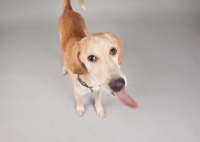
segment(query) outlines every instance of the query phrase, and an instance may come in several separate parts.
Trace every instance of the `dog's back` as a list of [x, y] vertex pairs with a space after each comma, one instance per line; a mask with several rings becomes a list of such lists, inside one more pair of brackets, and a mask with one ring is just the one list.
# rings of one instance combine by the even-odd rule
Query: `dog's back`
[[[87, 31], [85, 23], [82, 17], [79, 13], [73, 11], [70, 1], [71, 0], [63, 0], [63, 12], [59, 20], [59, 29], [61, 45], [61, 51], [63, 55], [66, 50], [68, 49], [66, 48], [70, 48], [75, 42], [76, 41], [81, 39], [87, 35]], [[81, 6], [85, 9], [84, 1], [82, 0], [78, 0]]]

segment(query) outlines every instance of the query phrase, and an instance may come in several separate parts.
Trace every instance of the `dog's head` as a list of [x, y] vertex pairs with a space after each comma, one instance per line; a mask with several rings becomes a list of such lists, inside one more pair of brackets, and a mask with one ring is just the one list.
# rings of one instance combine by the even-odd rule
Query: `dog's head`
[[102, 87], [106, 92], [111, 93], [117, 92], [122, 90], [125, 86], [127, 84], [127, 80], [126, 78], [122, 73], [120, 69], [120, 63], [121, 65], [123, 59], [122, 56], [122, 42], [119, 38], [108, 32], [106, 33], [93, 34], [84, 38], [80, 41], [75, 43], [74, 47], [70, 51], [66, 57], [68, 62], [68, 67], [71, 71], [72, 73], [76, 74], [80, 74], [89, 73], [92, 77], [96, 79], [100, 82]]

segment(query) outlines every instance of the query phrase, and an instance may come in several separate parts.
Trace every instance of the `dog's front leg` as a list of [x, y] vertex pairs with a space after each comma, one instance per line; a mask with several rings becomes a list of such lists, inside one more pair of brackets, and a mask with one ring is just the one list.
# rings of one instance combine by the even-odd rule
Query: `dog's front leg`
[[83, 115], [84, 111], [84, 107], [82, 99], [80, 93], [77, 92], [79, 91], [74, 90], [75, 98], [77, 104], [76, 105], [76, 110], [78, 115], [81, 116]]
[[102, 89], [100, 88], [96, 91], [95, 92], [96, 97], [95, 100], [95, 106], [97, 114], [101, 117], [105, 117], [105, 112], [103, 108], [101, 103], [102, 97]]

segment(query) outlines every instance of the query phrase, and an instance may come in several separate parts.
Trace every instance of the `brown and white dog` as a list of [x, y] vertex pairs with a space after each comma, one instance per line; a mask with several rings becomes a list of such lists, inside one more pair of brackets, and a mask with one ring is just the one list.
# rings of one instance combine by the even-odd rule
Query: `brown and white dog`
[[[63, 12], [59, 20], [59, 24], [60, 42], [63, 61], [64, 63], [62, 71], [62, 75], [68, 73], [73, 84], [74, 88], [74, 92], [77, 105], [76, 106], [77, 115], [82, 116], [84, 112], [84, 106], [82, 101], [81, 96], [91, 91], [96, 93], [96, 97], [95, 102], [95, 106], [97, 113], [100, 117], [105, 117], [105, 112], [101, 104], [102, 94], [102, 90], [104, 90], [108, 93], [113, 95], [122, 103], [127, 106], [131, 108], [137, 108], [137, 104], [131, 99], [125, 91], [125, 86], [127, 85], [127, 81], [126, 77], [122, 73], [120, 69], [120, 65], [122, 62], [122, 42], [119, 38], [108, 32], [106, 33], [97, 33], [88, 35], [85, 23], [82, 17], [79, 13], [73, 11], [70, 0], [63, 0]], [[81, 6], [85, 9], [84, 0], [78, 0]]]

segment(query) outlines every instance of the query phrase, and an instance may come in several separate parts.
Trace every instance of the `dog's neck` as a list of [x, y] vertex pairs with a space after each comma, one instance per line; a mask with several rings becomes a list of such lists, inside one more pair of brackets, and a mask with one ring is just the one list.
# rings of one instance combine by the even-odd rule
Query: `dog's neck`
[[77, 79], [81, 84], [81, 85], [85, 86], [85, 87], [90, 89], [92, 93], [93, 91], [93, 86], [89, 86], [81, 79], [79, 74], [78, 73]]
[[[77, 77], [77, 79], [81, 85], [91, 90], [91, 92], [95, 91], [99, 89], [100, 86], [101, 88], [101, 85], [98, 80], [93, 77], [88, 73], [81, 75], [78, 74]], [[87, 79], [87, 83], [86, 81]]]

